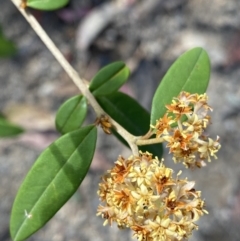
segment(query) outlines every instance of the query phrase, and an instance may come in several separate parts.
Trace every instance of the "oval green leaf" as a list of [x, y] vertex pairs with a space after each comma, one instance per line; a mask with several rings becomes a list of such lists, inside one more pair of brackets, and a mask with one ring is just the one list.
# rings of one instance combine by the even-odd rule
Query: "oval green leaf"
[[35, 9], [42, 10], [55, 10], [63, 7], [70, 1], [68, 0], [27, 0], [27, 6]]
[[18, 192], [12, 209], [10, 224], [10, 230], [11, 236], [14, 241], [23, 241], [43, 226], [66, 202], [74, 193], [81, 183], [89, 169], [93, 156], [96, 144], [97, 134], [96, 126], [88, 126], [67, 134], [61, 137], [49, 146], [39, 157], [27, 175]]
[[[129, 132], [135, 136], [139, 136], [143, 135], [147, 133], [150, 127], [150, 114], [135, 100], [126, 94], [119, 92], [114, 93], [114, 94], [103, 97], [97, 97], [97, 101], [106, 112], [110, 116], [122, 126]], [[143, 151], [148, 151], [157, 156], [161, 158], [163, 153], [162, 144], [156, 144], [154, 145], [144, 146], [140, 146], [139, 149]], [[121, 142], [127, 145], [126, 141], [119, 135], [113, 130], [113, 132]]]
[[82, 124], [86, 116], [87, 112], [87, 102], [86, 98], [81, 95], [77, 95], [69, 99], [61, 105], [56, 115], [56, 117], [55, 124], [58, 131], [62, 134], [64, 134], [70, 132], [79, 128]]
[[128, 67], [123, 62], [119, 61], [120, 62], [115, 62], [106, 66], [100, 70], [92, 80], [89, 87], [90, 91], [95, 95], [93, 96], [103, 96], [111, 94], [115, 92], [125, 83], [129, 76], [130, 71]]
[[181, 91], [186, 91], [192, 93], [198, 93], [200, 94], [205, 93], [209, 82], [210, 74], [210, 61], [208, 55], [206, 51], [199, 47], [186, 52], [177, 59], [170, 68], [165, 75], [156, 91], [152, 101], [151, 120], [151, 124], [155, 124], [157, 120], [163, 116], [166, 112], [166, 108], [165, 105], [171, 103], [173, 97], [177, 97]]
[[13, 124], [2, 118], [0, 118], [0, 137], [12, 137], [20, 134], [23, 133], [24, 130], [20, 127]]

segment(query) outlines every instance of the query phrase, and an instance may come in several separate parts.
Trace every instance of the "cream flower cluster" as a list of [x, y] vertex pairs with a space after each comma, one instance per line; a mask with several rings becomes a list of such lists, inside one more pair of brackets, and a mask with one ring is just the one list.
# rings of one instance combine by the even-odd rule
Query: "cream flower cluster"
[[207, 103], [208, 96], [205, 94], [200, 95], [196, 94], [192, 94], [185, 92], [181, 92], [178, 97], [174, 98], [170, 105], [166, 105], [167, 113], [157, 121], [155, 126], [151, 126], [156, 134], [156, 138], [160, 138], [168, 143], [166, 147], [169, 147], [169, 152], [173, 154], [173, 159], [176, 163], [181, 161], [187, 167], [200, 167], [205, 165], [205, 160], [211, 161], [211, 157], [217, 158], [216, 154], [220, 148], [219, 137], [214, 140], [206, 136], [204, 132], [210, 121], [210, 117], [207, 111], [212, 110]]
[[133, 230], [134, 236], [140, 241], [165, 241], [184, 240], [188, 238], [197, 227], [195, 223], [204, 213], [208, 213], [204, 209], [204, 201], [200, 199], [201, 193], [194, 189], [194, 182], [183, 179], [179, 179], [179, 175], [174, 179], [172, 176], [173, 170], [164, 166], [165, 165], [156, 158], [153, 158], [151, 153], [140, 153], [139, 157], [132, 156], [126, 159], [120, 156], [116, 162], [114, 167], [110, 170], [102, 177], [102, 181], [99, 185], [98, 194], [103, 205], [99, 205], [97, 215], [101, 215], [105, 220], [104, 225], [116, 222], [119, 228], [129, 228]]

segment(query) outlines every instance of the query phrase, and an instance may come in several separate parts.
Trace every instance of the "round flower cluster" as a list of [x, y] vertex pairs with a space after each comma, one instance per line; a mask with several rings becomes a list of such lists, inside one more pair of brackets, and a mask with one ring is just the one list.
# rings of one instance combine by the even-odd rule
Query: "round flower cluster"
[[212, 110], [207, 103], [208, 96], [205, 94], [200, 95], [196, 94], [192, 94], [182, 91], [176, 99], [175, 97], [170, 105], [166, 105], [167, 113], [157, 121], [155, 126], [151, 126], [156, 134], [156, 138], [160, 138], [164, 141], [168, 142], [167, 147], [169, 147], [169, 152], [173, 154], [173, 160], [176, 162], [182, 162], [187, 167], [193, 167], [195, 166], [200, 167], [205, 165], [204, 160], [208, 160], [210, 163], [212, 155], [216, 159], [216, 154], [221, 146], [219, 143], [219, 137], [214, 140], [206, 136], [204, 132], [210, 121], [210, 116], [207, 115], [209, 110]]
[[200, 199], [201, 192], [194, 189], [195, 183], [186, 179], [180, 179], [178, 174], [175, 180], [172, 176], [173, 170], [164, 166], [165, 165], [156, 158], [154, 159], [150, 153], [140, 153], [139, 157], [132, 156], [127, 159], [120, 156], [116, 162], [114, 167], [110, 170], [102, 177], [102, 181], [99, 185], [98, 194], [103, 205], [99, 205], [97, 215], [101, 215], [105, 220], [104, 225], [116, 222], [119, 228], [129, 228], [133, 230], [134, 236], [140, 241], [162, 241], [185, 240], [191, 235], [192, 231], [198, 227], [195, 223], [203, 214], [208, 212], [204, 209], [204, 201]]

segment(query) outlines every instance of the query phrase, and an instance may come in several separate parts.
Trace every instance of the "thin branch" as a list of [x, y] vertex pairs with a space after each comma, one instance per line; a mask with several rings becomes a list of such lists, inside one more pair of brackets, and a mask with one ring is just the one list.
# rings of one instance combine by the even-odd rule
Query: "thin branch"
[[153, 139], [148, 139], [146, 140], [142, 139], [138, 139], [137, 138], [136, 143], [138, 146], [147, 145], [155, 144], [164, 142], [164, 139], [162, 138], [151, 138]]
[[49, 37], [35, 18], [27, 9], [20, 8], [21, 0], [11, 0], [28, 22], [36, 33], [60, 64], [67, 73], [72, 80], [86, 98], [87, 98], [91, 105], [94, 109], [97, 115], [105, 114], [104, 113], [104, 112], [93, 97], [84, 82], [75, 70], [64, 57], [62, 54], [53, 42]]
[[[96, 116], [107, 115], [104, 110], [103, 110], [89, 90], [84, 81], [78, 74], [75, 70], [64, 57], [62, 54], [40, 25], [32, 14], [28, 10], [21, 7], [21, 0], [11, 0], [25, 18], [29, 23], [33, 29], [43, 42], [49, 50], [57, 60], [69, 76], [74, 83], [80, 90], [82, 94], [86, 97], [96, 113]], [[136, 144], [136, 137], [131, 134], [115, 121], [110, 118], [110, 122], [115, 126], [116, 130], [128, 143], [134, 155], [138, 155], [138, 148]]]
[[150, 138], [154, 133], [154, 131], [150, 128], [148, 132], [143, 136], [140, 137], [140, 140], [145, 140]]

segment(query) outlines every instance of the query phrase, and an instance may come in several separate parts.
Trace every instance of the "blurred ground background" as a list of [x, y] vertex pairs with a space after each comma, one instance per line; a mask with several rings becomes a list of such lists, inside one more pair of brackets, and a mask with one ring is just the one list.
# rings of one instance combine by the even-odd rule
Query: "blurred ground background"
[[[193, 233], [192, 241], [236, 241], [240, 239], [240, 106], [240, 0], [191, 0], [150, 0], [146, 1], [126, 0], [117, 1], [79, 0], [72, 0], [66, 8], [53, 12], [32, 12], [66, 57], [85, 79], [89, 79], [104, 65], [116, 60], [124, 60], [132, 70], [130, 79], [123, 90], [140, 101], [143, 106], [150, 110], [152, 96], [160, 80], [173, 61], [183, 52], [199, 45], [207, 50], [211, 59], [212, 69], [210, 85], [208, 91], [211, 105], [214, 109], [212, 116], [212, 124], [208, 131], [213, 138], [218, 134], [221, 138], [222, 149], [219, 154], [219, 158], [200, 170], [184, 170], [183, 176], [188, 176], [190, 180], [196, 180], [196, 189], [202, 190], [202, 196], [206, 199], [209, 215], [205, 215], [199, 222], [199, 231]], [[11, 206], [18, 188], [25, 175], [37, 157], [45, 147], [58, 137], [54, 127], [54, 116], [60, 104], [78, 91], [66, 74], [10, 1], [1, 1], [0, 23], [6, 36], [15, 42], [19, 52], [12, 58], [0, 59], [0, 108], [10, 120], [26, 128], [26, 133], [17, 138], [0, 140], [0, 241], [10, 241], [8, 228]], [[131, 233], [127, 231], [120, 231], [115, 227], [102, 227], [103, 220], [95, 216], [98, 200], [96, 193], [100, 176], [117, 158], [120, 153], [126, 157], [131, 153], [112, 137], [106, 136], [99, 129], [98, 149], [89, 173], [77, 192], [71, 199], [44, 228], [31, 237], [29, 241], [123, 241], [131, 240]], [[166, 163], [173, 167], [170, 159], [165, 151]], [[183, 166], [173, 166], [177, 173]], [[94, 120], [93, 113], [89, 113], [89, 120]]]

